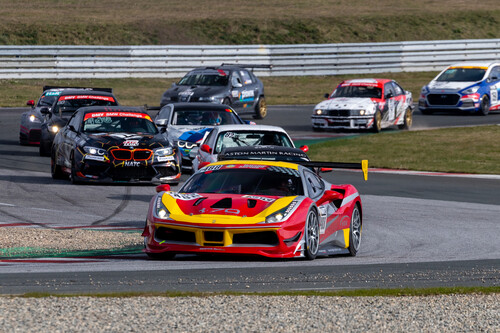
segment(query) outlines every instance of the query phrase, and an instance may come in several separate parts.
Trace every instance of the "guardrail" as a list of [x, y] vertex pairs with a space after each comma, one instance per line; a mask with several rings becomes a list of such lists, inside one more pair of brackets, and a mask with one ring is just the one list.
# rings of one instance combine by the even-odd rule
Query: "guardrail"
[[0, 79], [63, 79], [88, 78], [178, 78], [190, 69], [200, 66], [214, 66], [223, 63], [235, 63], [271, 65], [271, 69], [258, 68], [253, 71], [260, 76], [285, 76], [330, 75], [393, 72], [438, 71], [450, 63], [466, 61], [496, 61], [500, 59], [500, 39], [483, 39], [479, 40], [453, 40], [377, 43], [319, 44], [283, 45], [238, 45], [216, 46], [207, 45], [193, 46], [166, 45], [160, 46], [66, 46], [62, 45], [26, 46], [0, 46]]

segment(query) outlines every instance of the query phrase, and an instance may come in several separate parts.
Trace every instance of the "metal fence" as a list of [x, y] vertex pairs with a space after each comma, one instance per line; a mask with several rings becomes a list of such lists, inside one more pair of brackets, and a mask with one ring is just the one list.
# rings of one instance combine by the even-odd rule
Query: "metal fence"
[[271, 65], [270, 69], [257, 68], [253, 71], [260, 76], [296, 76], [428, 71], [437, 71], [454, 62], [471, 61], [500, 61], [500, 39], [483, 39], [481, 40], [459, 40], [371, 43], [278, 45], [229, 45], [223, 46], [201, 45], [184, 46], [174, 45], [152, 46], [72, 46], [56, 45], [34, 46], [0, 46], [0, 79], [59, 79], [92, 78], [178, 78], [190, 69], [200, 66], [214, 66], [223, 63]]

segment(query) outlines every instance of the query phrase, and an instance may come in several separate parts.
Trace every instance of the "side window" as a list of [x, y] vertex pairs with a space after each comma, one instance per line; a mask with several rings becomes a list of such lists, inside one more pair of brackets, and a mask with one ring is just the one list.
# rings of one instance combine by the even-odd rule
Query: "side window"
[[241, 70], [240, 73], [242, 80], [244, 85], [248, 85], [253, 83], [252, 78], [249, 72], [245, 70]]
[[156, 117], [156, 119], [166, 119], [170, 121], [170, 114], [171, 116], [172, 106], [170, 105], [166, 105], [161, 109]]
[[395, 93], [396, 96], [403, 95], [404, 93], [404, 89], [401, 88], [397, 83], [393, 81], [392, 83]]
[[209, 133], [201, 143], [202, 144], [206, 144], [210, 145], [212, 144], [214, 140], [214, 136], [215, 130], [212, 129]]
[[384, 84], [384, 94], [385, 98], [389, 98], [393, 96], [396, 96], [396, 94], [392, 85], [391, 82]]
[[68, 124], [71, 125], [78, 131], [80, 130], [80, 126], [81, 120], [82, 118], [81, 113], [75, 112], [70, 119]]
[[324, 184], [318, 176], [312, 172], [308, 170], [304, 170], [304, 177], [306, 184], [307, 189], [310, 197], [315, 200], [317, 199], [323, 194], [324, 190]]
[[493, 68], [489, 76], [490, 79], [494, 81], [496, 81], [500, 79], [500, 66], [497, 66]]
[[243, 85], [243, 82], [238, 72], [234, 71], [232, 74], [231, 78], [231, 82], [233, 86], [242, 85]]

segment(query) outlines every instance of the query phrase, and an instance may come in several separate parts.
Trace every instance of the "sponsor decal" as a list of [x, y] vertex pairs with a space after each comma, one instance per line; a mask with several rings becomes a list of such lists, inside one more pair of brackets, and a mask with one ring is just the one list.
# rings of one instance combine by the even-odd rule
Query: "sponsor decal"
[[105, 101], [115, 102], [115, 100], [114, 98], [109, 96], [89, 95], [69, 95], [67, 96], [61, 96], [59, 99], [59, 101], [69, 100], [84, 99], [102, 100]]
[[265, 165], [259, 165], [249, 164], [245, 164], [243, 165], [238, 165], [237, 168], [242, 169], [265, 169], [269, 166]]
[[142, 164], [140, 162], [136, 161], [124, 161], [124, 166], [127, 167], [138, 167]]
[[139, 140], [127, 140], [123, 142], [123, 146], [129, 146], [134, 147], [139, 146]]
[[159, 162], [170, 161], [174, 160], [174, 156], [158, 156], [157, 159]]
[[85, 159], [88, 160], [105, 161], [105, 157], [103, 156], [87, 155], [85, 155]]
[[182, 200], [186, 201], [196, 199], [202, 197], [200, 194], [196, 193], [183, 193], [173, 192], [169, 192], [168, 195], [177, 200]]
[[188, 90], [190, 89], [183, 91], [179, 93], [179, 96], [186, 97], [192, 96], [194, 93], [194, 91], [192, 90]]
[[254, 98], [254, 91], [252, 90], [244, 90], [246, 91], [242, 91], [240, 95], [239, 93], [239, 97], [240, 101], [246, 101], [253, 100]]
[[239, 96], [239, 92], [237, 90], [233, 90], [232, 92], [231, 90], [231, 94], [233, 98], [237, 98]]
[[140, 113], [126, 112], [95, 112], [93, 113], [89, 113], [85, 115], [84, 120], [91, 119], [89, 118], [106, 117], [132, 117], [151, 120], [150, 116], [145, 114]]
[[209, 165], [205, 167], [202, 170], [205, 172], [209, 171], [213, 171], [221, 169], [224, 166], [222, 165]]
[[267, 202], [274, 202], [275, 200], [276, 199], [264, 197], [251, 195], [244, 195], [243, 198], [245, 198], [259, 200]]
[[240, 210], [236, 209], [230, 209], [232, 208], [227, 209], [221, 208], [203, 208], [198, 211], [198, 214], [214, 214], [219, 213], [217, 214], [222, 214], [229, 215], [227, 214], [234, 215], [238, 215], [240, 214]]
[[44, 96], [59, 96], [61, 93], [61, 91], [51, 91], [47, 92]]

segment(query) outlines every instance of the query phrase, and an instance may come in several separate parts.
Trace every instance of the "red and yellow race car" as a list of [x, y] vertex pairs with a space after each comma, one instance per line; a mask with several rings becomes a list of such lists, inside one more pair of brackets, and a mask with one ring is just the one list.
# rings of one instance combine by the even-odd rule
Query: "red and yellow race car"
[[145, 251], [149, 257], [169, 259], [180, 253], [213, 253], [258, 255], [275, 258], [304, 257], [308, 259], [337, 254], [356, 255], [360, 247], [363, 220], [361, 197], [353, 185], [332, 185], [321, 178], [315, 170], [322, 168], [351, 168], [362, 169], [367, 178], [367, 160], [360, 163], [334, 163], [305, 161], [300, 164], [278, 161], [232, 160], [217, 162], [204, 167], [190, 177], [178, 192], [171, 192], [169, 185], [158, 185], [156, 196], [151, 200], [143, 234], [145, 241]]

